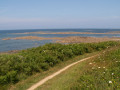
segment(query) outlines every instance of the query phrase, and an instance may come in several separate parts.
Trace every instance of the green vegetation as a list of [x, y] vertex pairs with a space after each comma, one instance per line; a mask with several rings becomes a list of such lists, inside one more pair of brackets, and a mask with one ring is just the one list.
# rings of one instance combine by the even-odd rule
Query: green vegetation
[[117, 50], [113, 50], [115, 51], [108, 52], [102, 56], [99, 57], [94, 60], [96, 61], [91, 62], [88, 69], [85, 70], [82, 74], [70, 87], [71, 90], [79, 90], [80, 88], [84, 90], [84, 89], [88, 89], [89, 90], [89, 89], [100, 90], [120, 90], [120, 73], [119, 75], [120, 71], [120, 48]]
[[37, 83], [41, 80], [50, 75], [58, 71], [66, 66], [70, 64], [78, 61], [85, 58], [95, 55], [99, 53], [101, 53], [101, 51], [96, 51], [98, 52], [89, 53], [85, 53], [87, 54], [77, 56], [68, 60], [64, 61], [64, 63], [62, 62], [59, 63], [53, 67], [50, 67], [49, 70], [39, 73], [37, 73], [31, 76], [26, 79], [19, 82], [12, 86], [11, 86], [10, 90], [25, 90], [29, 88], [33, 85]]
[[18, 82], [29, 77], [30, 76], [36, 73], [42, 72], [48, 70], [49, 68], [54, 66], [59, 63], [64, 61], [69, 60], [69, 59], [79, 55], [82, 55], [86, 53], [90, 53], [96, 51], [102, 50], [106, 48], [118, 45], [118, 43], [116, 42], [100, 42], [102, 43], [97, 43], [79, 44], [71, 44], [67, 45], [57, 44], [46, 44], [46, 45], [35, 48], [31, 48], [31, 49], [24, 50], [16, 54], [12, 54], [8, 55], [9, 54], [1, 55], [0, 56], [0, 87], [3, 89], [8, 85], [17, 83]]
[[119, 75], [120, 69], [120, 47], [115, 47], [111, 49], [107, 49], [107, 50], [102, 52], [99, 56], [92, 59], [78, 64], [73, 67], [72, 67], [61, 74], [57, 76], [51, 80], [50, 80], [43, 85], [36, 89], [37, 90], [120, 90], [120, 73]]

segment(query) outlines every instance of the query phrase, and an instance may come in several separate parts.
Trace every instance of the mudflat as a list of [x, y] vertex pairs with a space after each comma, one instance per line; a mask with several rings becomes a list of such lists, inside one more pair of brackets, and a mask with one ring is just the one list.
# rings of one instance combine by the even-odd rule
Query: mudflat
[[120, 38], [116, 37], [110, 37], [112, 38], [106, 37], [82, 37], [78, 36], [64, 37], [51, 37], [47, 38], [49, 37], [45, 37], [31, 36], [23, 36], [25, 37], [21, 37], [9, 38], [5, 38], [1, 40], [13, 40], [11, 39], [16, 40], [24, 39], [29, 40], [55, 40], [55, 42], [60, 43], [88, 43], [97, 42], [110, 41], [119, 41], [120, 39]]

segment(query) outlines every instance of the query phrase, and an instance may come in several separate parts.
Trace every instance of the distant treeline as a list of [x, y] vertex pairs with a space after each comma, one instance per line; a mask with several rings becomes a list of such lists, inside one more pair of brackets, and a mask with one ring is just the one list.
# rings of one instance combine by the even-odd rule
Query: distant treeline
[[86, 54], [84, 53], [89, 53], [102, 50], [110, 47], [118, 45], [120, 43], [110, 41], [108, 42], [94, 43], [90, 43], [72, 44], [65, 45], [61, 44], [47, 44], [43, 46], [40, 46], [36, 48], [26, 49], [28, 50], [23, 50], [18, 53], [14, 54], [6, 54], [0, 55], [0, 83], [1, 87], [3, 85], [13, 84], [16, 83], [21, 80], [25, 79], [30, 76], [36, 73], [38, 73], [49, 69], [49, 68], [54, 66], [59, 63], [69, 59], [76, 56]]

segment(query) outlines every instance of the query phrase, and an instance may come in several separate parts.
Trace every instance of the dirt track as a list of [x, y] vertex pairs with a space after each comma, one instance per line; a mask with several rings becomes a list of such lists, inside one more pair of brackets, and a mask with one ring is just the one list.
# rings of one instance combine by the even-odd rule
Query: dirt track
[[29, 88], [26, 90], [33, 90], [40, 86], [49, 80], [53, 78], [61, 73], [74, 65], [81, 62], [85, 61], [94, 57], [98, 55], [96, 55], [86, 58], [80, 60], [71, 64], [67, 66], [62, 69], [61, 69], [58, 71], [49, 76], [48, 76], [45, 78], [41, 80], [37, 83], [33, 85]]

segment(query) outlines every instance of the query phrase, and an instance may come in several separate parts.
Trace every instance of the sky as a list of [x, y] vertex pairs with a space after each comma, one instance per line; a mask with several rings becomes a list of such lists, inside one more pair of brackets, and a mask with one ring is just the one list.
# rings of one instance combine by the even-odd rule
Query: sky
[[0, 0], [0, 30], [19, 29], [44, 29], [71, 28], [115, 28], [119, 29], [120, 27], [120, 0]]

